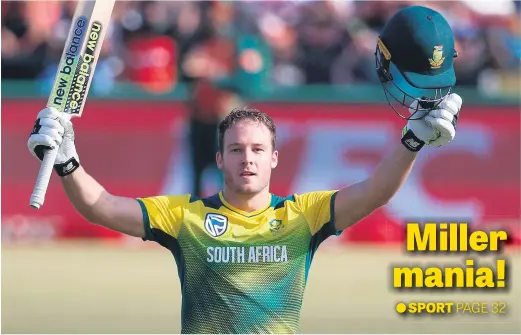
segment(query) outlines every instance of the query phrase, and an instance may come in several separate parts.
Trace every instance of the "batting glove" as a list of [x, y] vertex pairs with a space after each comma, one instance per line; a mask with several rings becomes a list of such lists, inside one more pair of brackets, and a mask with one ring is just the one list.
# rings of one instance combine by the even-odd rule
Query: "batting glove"
[[43, 160], [45, 150], [58, 148], [58, 153], [54, 165], [55, 171], [61, 176], [65, 176], [75, 171], [80, 165], [74, 142], [74, 133], [72, 124], [69, 114], [60, 112], [54, 108], [48, 107], [39, 112], [29, 139], [27, 145], [32, 155], [38, 159]]
[[455, 137], [457, 123], [462, 103], [462, 99], [458, 94], [452, 93], [445, 98], [436, 108], [431, 110], [422, 108], [418, 106], [418, 101], [414, 101], [408, 109], [411, 114], [416, 112], [415, 116], [420, 115], [421, 119], [409, 120], [407, 124], [403, 129], [401, 142], [409, 150], [415, 152], [419, 151], [425, 144], [438, 147], [445, 145], [452, 141]]

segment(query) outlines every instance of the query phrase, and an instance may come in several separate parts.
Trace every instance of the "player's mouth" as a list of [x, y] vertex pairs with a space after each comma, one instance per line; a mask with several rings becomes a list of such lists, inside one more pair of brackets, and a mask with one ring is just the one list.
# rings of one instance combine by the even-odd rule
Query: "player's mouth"
[[252, 172], [246, 171], [243, 172], [239, 175], [242, 177], [244, 177], [255, 176], [256, 174]]

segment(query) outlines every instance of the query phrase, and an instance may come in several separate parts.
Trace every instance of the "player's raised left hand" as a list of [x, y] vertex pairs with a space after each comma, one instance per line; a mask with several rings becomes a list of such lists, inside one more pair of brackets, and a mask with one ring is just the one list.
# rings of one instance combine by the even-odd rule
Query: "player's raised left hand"
[[[462, 99], [458, 94], [452, 93], [445, 98], [436, 108], [429, 111], [421, 111], [421, 108], [418, 109], [418, 101], [414, 101], [409, 108], [411, 114], [416, 112], [414, 120], [409, 120], [403, 132], [402, 142], [410, 151], [418, 151], [425, 144], [438, 147], [445, 145], [452, 141], [455, 137], [456, 133], [456, 128], [460, 110], [462, 105]], [[424, 117], [420, 119], [415, 118], [420, 113], [425, 113]]]

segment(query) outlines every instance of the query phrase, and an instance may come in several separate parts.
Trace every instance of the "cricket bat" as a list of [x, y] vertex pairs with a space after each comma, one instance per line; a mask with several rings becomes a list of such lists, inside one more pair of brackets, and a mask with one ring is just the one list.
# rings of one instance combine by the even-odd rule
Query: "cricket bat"
[[[47, 104], [47, 107], [53, 107], [62, 112], [71, 114], [71, 117], [81, 117], [104, 38], [108, 29], [111, 15], [116, 0], [78, 0], [72, 22]], [[30, 206], [38, 210], [43, 205], [47, 189], [53, 170], [58, 151], [58, 147], [45, 152], [30, 200]]]

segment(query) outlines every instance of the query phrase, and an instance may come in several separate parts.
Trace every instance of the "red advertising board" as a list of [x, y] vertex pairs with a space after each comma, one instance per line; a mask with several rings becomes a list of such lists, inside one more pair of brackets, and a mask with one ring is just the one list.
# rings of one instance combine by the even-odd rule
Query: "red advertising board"
[[[512, 241], [519, 242], [520, 208], [520, 115], [517, 108], [464, 106], [455, 141], [444, 148], [425, 148], [419, 155], [412, 174], [403, 187], [389, 203], [341, 235], [340, 240], [347, 242], [397, 242], [403, 240], [405, 222], [411, 221], [465, 221], [480, 229], [505, 228], [511, 232]], [[76, 141], [82, 164], [110, 193], [131, 197], [190, 192], [190, 162], [185, 137], [188, 130], [185, 107], [180, 103], [156, 101], [89, 101], [83, 117], [75, 121]], [[382, 158], [399, 142], [400, 130], [405, 122], [384, 105], [304, 104], [263, 103], [254, 105], [275, 118], [278, 131], [280, 163], [273, 173], [272, 192], [281, 195], [327, 189], [336, 189], [362, 180], [367, 177]], [[44, 101], [23, 101], [3, 100], [2, 105], [2, 236], [4, 240], [82, 237], [102, 237], [120, 239], [122, 235], [88, 223], [77, 213], [67, 199], [56, 176], [52, 178], [44, 206], [38, 211], [31, 209], [28, 203], [39, 165], [26, 149], [26, 141], [37, 111], [44, 105]]]

